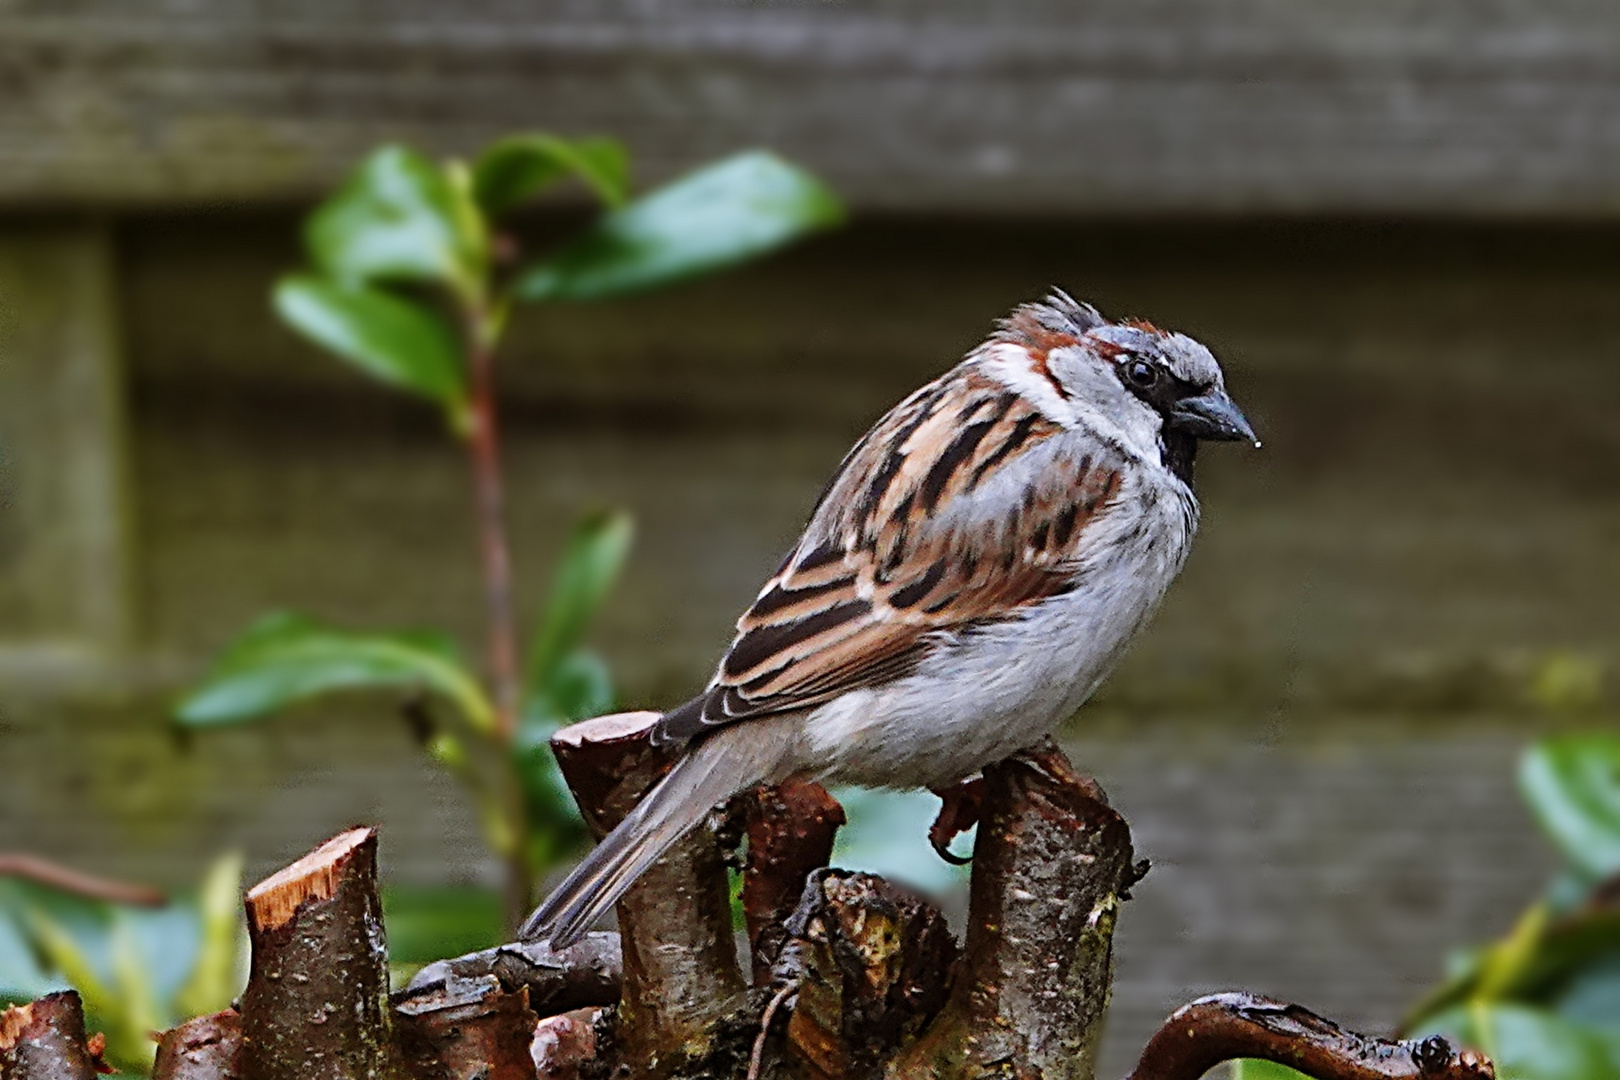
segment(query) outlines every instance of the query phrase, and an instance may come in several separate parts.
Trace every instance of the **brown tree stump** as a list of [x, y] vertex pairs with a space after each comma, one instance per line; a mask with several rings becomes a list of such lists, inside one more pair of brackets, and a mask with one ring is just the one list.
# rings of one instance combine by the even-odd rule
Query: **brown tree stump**
[[342, 834], [250, 889], [245, 900], [253, 961], [242, 1001], [243, 1036], [240, 1066], [244, 1080], [382, 1080], [399, 1074], [391, 1032], [386, 945], [376, 877], [376, 830], [359, 827]]

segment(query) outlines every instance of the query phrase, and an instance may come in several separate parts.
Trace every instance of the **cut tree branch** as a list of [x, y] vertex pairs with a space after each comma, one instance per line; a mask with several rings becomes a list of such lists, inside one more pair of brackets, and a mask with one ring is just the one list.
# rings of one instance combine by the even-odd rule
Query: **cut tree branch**
[[982, 816], [974, 848], [969, 927], [964, 957], [944, 1010], [920, 1037], [889, 1064], [887, 1076], [905, 1079], [1032, 1076], [1048, 1080], [1091, 1080], [1110, 986], [1112, 933], [1120, 900], [1137, 877], [1129, 829], [1092, 782], [1080, 776], [1051, 742], [986, 768]]
[[[616, 1028], [616, 1047], [631, 1076], [648, 1077], [670, 1075], [684, 1063], [706, 1059], [716, 1045], [722, 1020], [742, 1006], [746, 989], [738, 963], [732, 927], [726, 866], [712, 831], [703, 826], [682, 839], [642, 876], [617, 904], [624, 967]], [[671, 758], [652, 749], [648, 736], [660, 714], [641, 712], [604, 716], [564, 728], [550, 740], [561, 771], [590, 830], [603, 838], [668, 770]]]
[[82, 1004], [79, 993], [71, 990], [49, 994], [31, 1003], [0, 1011], [0, 1080], [95, 1080], [97, 1073], [94, 1059], [88, 1050]]
[[794, 989], [792, 1013], [785, 1027], [785, 1055], [798, 1064], [797, 1075], [818, 1080], [878, 1076], [882, 1062], [934, 1017], [945, 1003], [958, 950], [943, 915], [928, 902], [868, 873], [823, 869], [810, 876], [800, 902], [786, 927], [786, 941], [772, 976], [774, 986]]
[[792, 778], [778, 786], [761, 788], [752, 794], [747, 823], [747, 858], [743, 874], [742, 901], [750, 951], [754, 986], [764, 985], [786, 936], [785, 925], [801, 899], [809, 874], [829, 864], [838, 828], [847, 822], [843, 808], [820, 784]]
[[[597, 1065], [598, 1048], [596, 1034], [596, 1023], [601, 1014], [601, 1009], [587, 1008], [568, 1012], [541, 1020], [535, 1031], [531, 1048], [534, 1069], [538, 1076], [552, 1080], [580, 1080]], [[605, 1070], [596, 1068], [594, 1075], [600, 1077]]]
[[1489, 1059], [1475, 1050], [1455, 1048], [1443, 1037], [1394, 1042], [1351, 1033], [1299, 1006], [1244, 993], [1224, 993], [1199, 999], [1174, 1013], [1148, 1043], [1128, 1080], [1196, 1080], [1221, 1062], [1242, 1058], [1259, 1058], [1282, 1064], [1320, 1080], [1494, 1080], [1494, 1068]]
[[396, 1033], [407, 1070], [415, 1080], [533, 1080], [536, 1070], [530, 1050], [538, 1019], [529, 1006], [527, 988], [508, 992], [492, 974], [471, 978], [452, 976], [438, 983], [399, 995], [394, 1001]]
[[252, 888], [245, 899], [253, 961], [242, 1001], [243, 1029], [242, 1073], [245, 1080], [359, 1080], [393, 1075], [397, 1067], [391, 1039], [386, 946], [376, 876], [376, 830], [363, 827], [345, 832]]
[[193, 1019], [164, 1033], [160, 1039], [152, 1075], [154, 1080], [237, 1080], [241, 1075], [239, 1060], [242, 1038], [242, 1018], [233, 1008]]
[[508, 992], [526, 988], [532, 1009], [542, 1018], [587, 1007], [612, 1006], [619, 1001], [622, 976], [620, 936], [615, 932], [592, 932], [573, 945], [557, 951], [544, 941], [507, 944], [426, 965], [412, 979], [406, 990], [415, 991], [441, 984], [453, 976], [465, 979], [492, 974]]

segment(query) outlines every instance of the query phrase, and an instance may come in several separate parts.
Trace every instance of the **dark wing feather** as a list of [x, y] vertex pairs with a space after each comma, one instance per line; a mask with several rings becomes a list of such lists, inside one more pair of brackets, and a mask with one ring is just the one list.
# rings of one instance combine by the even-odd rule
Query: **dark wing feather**
[[[738, 633], [706, 692], [665, 716], [653, 736], [659, 744], [685, 742], [714, 727], [752, 717], [811, 708], [856, 689], [878, 686], [905, 676], [946, 635], [1005, 618], [1071, 587], [1086, 523], [1105, 508], [1120, 487], [1119, 461], [1102, 451], [1071, 460], [1048, 443], [1061, 429], [1024, 399], [966, 363], [914, 394], [884, 417], [848, 455], [821, 500], [803, 539], [738, 622]], [[1028, 455], [1044, 447], [1038, 466]]]

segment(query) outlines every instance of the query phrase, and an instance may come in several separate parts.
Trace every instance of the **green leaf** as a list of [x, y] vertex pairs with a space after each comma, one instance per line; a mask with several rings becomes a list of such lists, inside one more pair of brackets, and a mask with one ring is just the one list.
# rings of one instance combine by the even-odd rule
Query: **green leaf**
[[1620, 872], [1620, 736], [1603, 733], [1550, 738], [1533, 745], [1521, 760], [1519, 775], [1520, 790], [1544, 830], [1574, 867], [1597, 879]]
[[107, 1031], [109, 1056], [124, 1064], [149, 1069], [155, 1054], [155, 1046], [150, 1033], [167, 1028], [166, 1018], [160, 1012], [156, 990], [136, 936], [136, 930], [123, 910], [114, 908], [110, 946], [110, 958], [116, 991], [116, 1013], [110, 1013], [103, 1007], [96, 1010], [103, 1019], [118, 1018]]
[[1548, 912], [1545, 903], [1535, 903], [1523, 913], [1507, 936], [1487, 950], [1482, 957], [1478, 978], [1470, 997], [1490, 1000], [1506, 997], [1521, 980], [1536, 959], [1548, 922]]
[[1497, 1080], [1613, 1080], [1613, 1069], [1604, 1040], [1592, 1030], [1541, 1009], [1509, 1004], [1477, 1005], [1455, 1009], [1436, 1018], [1416, 1035], [1439, 1033], [1462, 1044], [1480, 1049], [1494, 1060]]
[[1532, 914], [1543, 907], [1539, 904], [1526, 914], [1504, 941], [1453, 953], [1445, 981], [1429, 992], [1400, 1025], [1403, 1032], [1421, 1027], [1430, 1017], [1448, 1011], [1470, 999], [1494, 996], [1523, 1003], [1556, 1004], [1562, 1000], [1593, 966], [1620, 960], [1620, 910], [1591, 907], [1555, 920], [1540, 928], [1528, 955], [1512, 958], [1515, 940], [1521, 950], [1531, 942], [1526, 932], [1533, 926]]
[[570, 175], [578, 176], [608, 206], [620, 206], [628, 196], [628, 159], [622, 144], [606, 138], [567, 139], [545, 134], [529, 134], [506, 137], [488, 147], [473, 166], [472, 179], [474, 196], [487, 215], [495, 215]]
[[182, 1016], [204, 1015], [225, 1009], [241, 989], [245, 975], [242, 963], [246, 942], [246, 928], [241, 915], [241, 878], [244, 863], [240, 853], [230, 852], [218, 858], [209, 868], [195, 902], [201, 938], [196, 960], [186, 982], [176, 994], [175, 1007]]
[[603, 217], [593, 229], [552, 257], [526, 270], [515, 283], [514, 294], [522, 300], [593, 300], [647, 290], [755, 258], [805, 234], [840, 223], [844, 210], [835, 195], [816, 178], [768, 153], [752, 152], [731, 157], [677, 180]]
[[330, 276], [352, 283], [381, 280], [431, 281], [444, 284], [465, 298], [475, 296], [481, 288], [488, 254], [484, 224], [465, 185], [452, 169], [442, 169], [418, 153], [398, 145], [379, 148], [363, 162], [343, 187], [312, 214], [306, 225], [306, 242], [314, 262]]
[[1262, 1059], [1237, 1059], [1232, 1062], [1229, 1080], [1309, 1080], [1305, 1075], [1286, 1066]]
[[503, 941], [503, 916], [500, 898], [493, 890], [463, 886], [423, 886], [392, 884], [382, 890], [390, 963], [417, 965], [493, 946]]
[[618, 511], [588, 515], [576, 525], [556, 570], [546, 611], [527, 657], [526, 680], [531, 694], [543, 690], [558, 664], [578, 646], [588, 626], [606, 598], [624, 563], [633, 535], [633, 522], [627, 513]]
[[0, 1006], [11, 1003], [24, 1003], [67, 986], [65, 980], [51, 976], [38, 964], [28, 935], [12, 916], [4, 910], [0, 910]]
[[1552, 1004], [1555, 1011], [1566, 1019], [1610, 1032], [1612, 1036], [1620, 1036], [1620, 949], [1593, 959], [1576, 971], [1558, 993]]
[[301, 334], [380, 381], [420, 394], [441, 404], [456, 415], [466, 410], [466, 389], [459, 345], [450, 329], [438, 315], [414, 303], [376, 289], [341, 286], [312, 276], [298, 275], [283, 278], [274, 289], [273, 306], [282, 319]]
[[206, 726], [247, 720], [332, 691], [357, 688], [410, 687], [437, 691], [458, 706], [475, 727], [489, 731], [493, 726], [493, 709], [483, 691], [462, 663], [452, 642], [440, 633], [375, 634], [343, 631], [294, 614], [275, 614], [258, 621], [226, 651], [202, 683], [180, 705], [177, 718], [186, 725]]
[[81, 994], [86, 1009], [104, 1017], [118, 1013], [119, 1000], [103, 980], [83, 947], [67, 930], [42, 910], [30, 909], [27, 913], [29, 933], [44, 960]]
[[[950, 864], [939, 858], [927, 840], [929, 827], [939, 810], [939, 798], [926, 791], [902, 792], [839, 786], [830, 792], [846, 811], [847, 824], [836, 833], [832, 865], [886, 875], [928, 894], [943, 894], [966, 888], [971, 870], [970, 866]], [[974, 837], [966, 834], [954, 842], [957, 851], [971, 851]]]
[[538, 869], [548, 868], [569, 852], [584, 835], [570, 792], [562, 778], [549, 743], [550, 736], [567, 723], [610, 712], [614, 705], [614, 688], [606, 664], [593, 653], [581, 650], [570, 654], [555, 666], [548, 681], [527, 696], [512, 750], [513, 766], [523, 786], [526, 818], [530, 826], [530, 864]]

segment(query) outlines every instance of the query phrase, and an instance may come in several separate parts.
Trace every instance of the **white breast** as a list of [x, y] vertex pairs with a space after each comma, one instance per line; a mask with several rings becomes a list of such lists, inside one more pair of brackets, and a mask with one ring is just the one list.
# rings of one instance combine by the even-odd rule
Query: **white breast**
[[811, 712], [804, 720], [805, 758], [827, 779], [873, 786], [936, 786], [954, 781], [1045, 737], [1087, 699], [1158, 605], [1185, 560], [1197, 520], [1197, 505], [1190, 490], [1165, 469], [1134, 469], [1113, 505], [1086, 529], [1086, 553], [1075, 590], [1031, 606], [1024, 616], [948, 638], [912, 675], [879, 689], [855, 691]]

